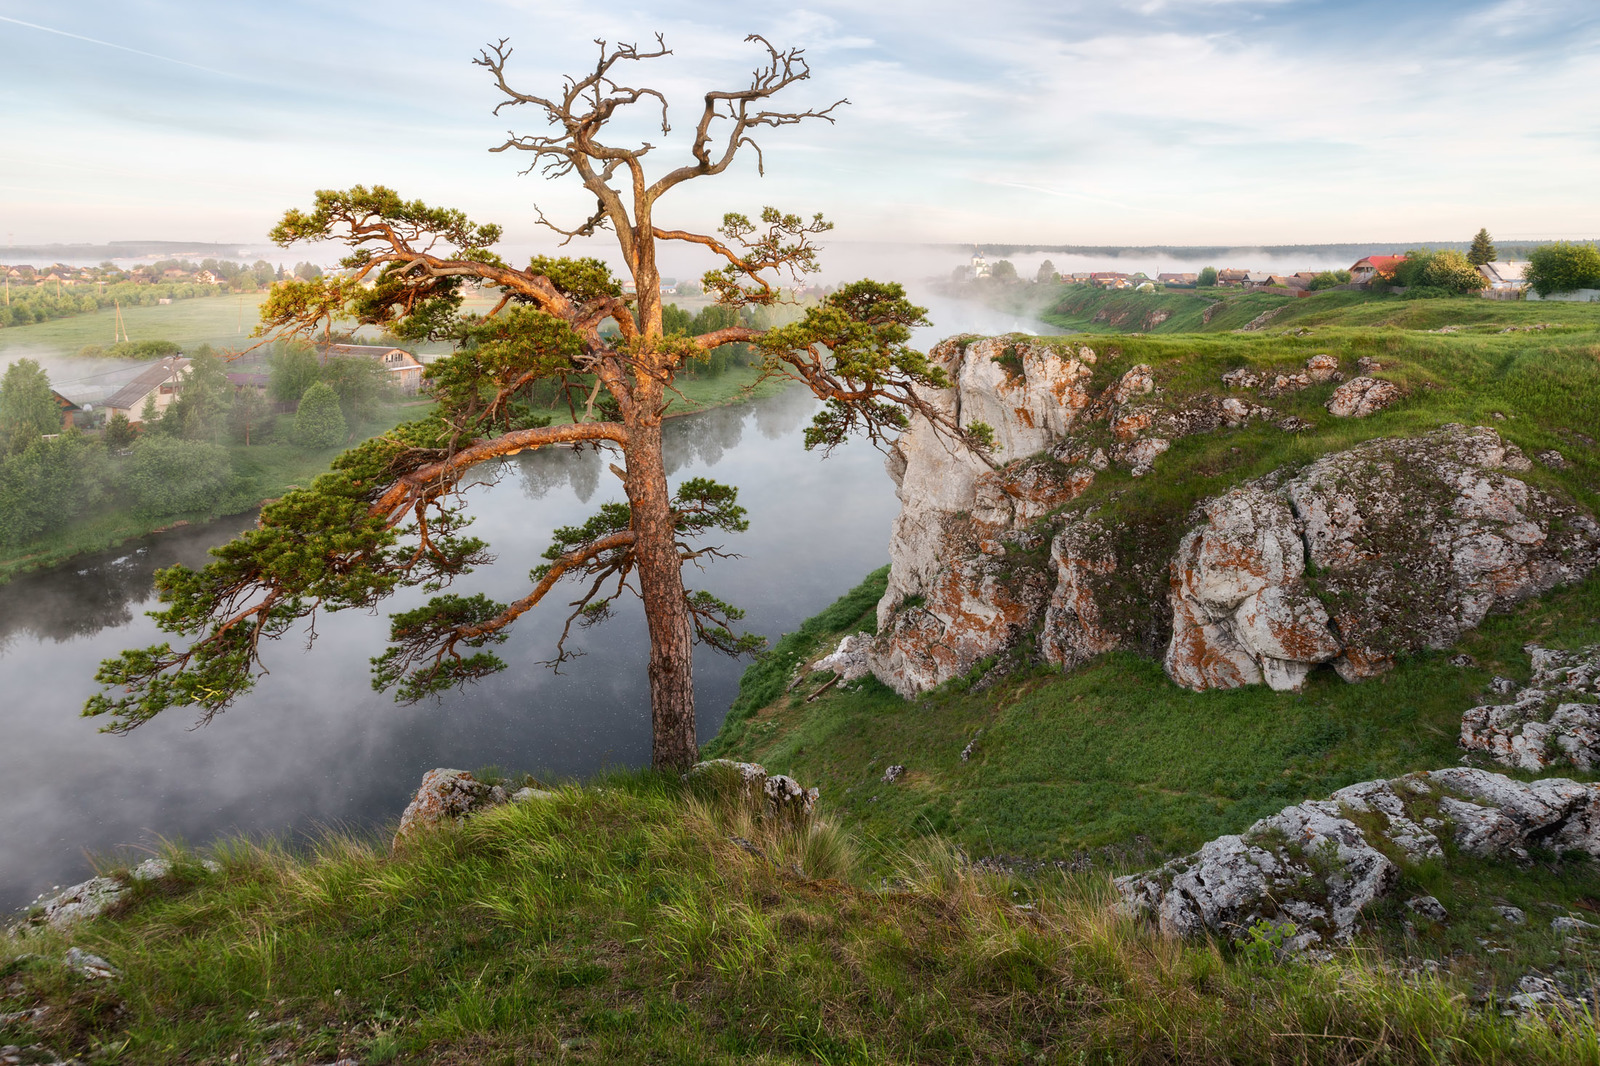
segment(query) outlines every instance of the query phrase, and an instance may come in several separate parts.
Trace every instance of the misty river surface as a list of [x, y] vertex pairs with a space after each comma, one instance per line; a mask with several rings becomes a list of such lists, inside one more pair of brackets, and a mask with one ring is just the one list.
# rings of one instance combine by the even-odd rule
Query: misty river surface
[[[388, 612], [423, 601], [420, 592], [396, 595], [375, 616], [358, 610], [320, 616], [312, 648], [292, 635], [266, 650], [269, 675], [227, 712], [199, 730], [187, 708], [174, 708], [125, 737], [98, 734], [98, 722], [77, 717], [100, 659], [163, 639], [145, 612], [154, 607], [151, 572], [175, 562], [202, 565], [208, 550], [251, 522], [243, 517], [156, 535], [0, 587], [0, 777], [7, 785], [7, 815], [0, 827], [0, 908], [15, 909], [41, 891], [88, 876], [87, 851], [155, 846], [158, 835], [202, 844], [221, 834], [303, 832], [331, 825], [366, 827], [396, 818], [423, 773], [436, 765], [470, 769], [490, 765], [573, 779], [610, 767], [647, 765], [650, 745], [645, 626], [635, 600], [602, 625], [573, 633], [585, 654], [555, 673], [532, 663], [551, 657], [568, 596], [554, 597], [519, 620], [499, 652], [509, 670], [436, 701], [405, 707], [370, 689], [368, 659], [384, 648]], [[664, 433], [670, 483], [700, 475], [738, 486], [751, 529], [709, 540], [741, 555], [685, 571], [686, 582], [747, 609], [744, 628], [775, 640], [887, 562], [888, 529], [898, 506], [879, 451], [856, 441], [826, 457], [803, 450], [801, 432], [819, 405], [806, 391], [791, 391], [667, 422]], [[455, 584], [453, 591], [508, 600], [523, 592], [554, 527], [582, 522], [604, 502], [624, 499], [607, 454], [552, 448], [503, 462], [493, 483], [469, 489], [474, 534], [488, 541], [498, 560]], [[696, 691], [702, 742], [718, 730], [746, 663], [698, 648]]]

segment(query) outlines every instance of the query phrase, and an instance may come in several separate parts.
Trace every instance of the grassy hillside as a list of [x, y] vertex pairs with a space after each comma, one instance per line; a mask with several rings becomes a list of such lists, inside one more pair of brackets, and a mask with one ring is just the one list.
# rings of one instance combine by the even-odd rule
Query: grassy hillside
[[674, 779], [635, 774], [561, 791], [555, 799], [502, 808], [389, 853], [382, 844], [330, 837], [308, 856], [241, 842], [215, 848], [221, 872], [205, 874], [193, 854], [177, 853], [169, 875], [141, 883], [112, 916], [78, 926], [70, 940], [118, 972], [90, 980], [68, 964], [68, 938], [55, 932], [0, 942], [0, 1040], [39, 1061], [142, 1063], [300, 1062], [421, 1063], [1168, 1063], [1600, 1063], [1593, 1024], [1524, 1024], [1471, 1008], [1458, 985], [1428, 978], [1408, 983], [1355, 955], [1321, 966], [1274, 962], [1271, 951], [1164, 942], [1109, 911], [1103, 881], [1021, 882], [975, 872], [937, 841], [894, 852], [882, 868], [861, 862], [855, 834], [817, 822], [775, 825], [734, 795], [688, 791]]
[[[821, 787], [829, 812], [890, 847], [933, 833], [1010, 868], [1143, 869], [1306, 798], [1320, 798], [1350, 783], [1457, 764], [1461, 713], [1483, 701], [1492, 676], [1528, 677], [1527, 642], [1572, 649], [1600, 642], [1600, 575], [1493, 617], [1453, 648], [1404, 658], [1392, 673], [1354, 686], [1321, 667], [1298, 694], [1253, 687], [1195, 694], [1170, 683], [1158, 662], [1129, 653], [1107, 654], [1068, 674], [1030, 661], [1029, 648], [908, 702], [872, 679], [825, 689], [833, 675], [809, 668], [847, 632], [872, 631], [887, 572], [880, 571], [753, 666], [710, 752], [753, 761]], [[1160, 388], [1152, 401], [1176, 405], [1196, 393], [1221, 393], [1220, 375], [1235, 366], [1296, 370], [1315, 352], [1336, 353], [1350, 372], [1357, 357], [1376, 357], [1407, 394], [1398, 405], [1363, 420], [1334, 419], [1323, 408], [1333, 383], [1262, 401], [1312, 424], [1290, 435], [1267, 423], [1178, 439], [1144, 479], [1109, 470], [1057, 517], [1094, 510], [1117, 519], [1119, 559], [1171, 557], [1194, 504], [1239, 482], [1380, 436], [1415, 435], [1451, 421], [1492, 426], [1533, 455], [1554, 448], [1567, 460], [1564, 470], [1537, 464], [1525, 478], [1600, 513], [1600, 318], [1584, 308], [1551, 328], [1511, 332], [1524, 308], [1485, 301], [1428, 301], [1339, 308], [1303, 327], [1265, 333], [1070, 337], [1099, 351], [1095, 388], [1106, 386], [1134, 363], [1150, 363]], [[1552, 863], [1535, 871], [1474, 865], [1407, 873], [1409, 888], [1437, 895], [1460, 920], [1419, 940], [1402, 913], [1381, 915], [1368, 946], [1439, 959], [1505, 987], [1533, 965], [1600, 966], [1600, 955], [1576, 964], [1551, 942], [1547, 921], [1513, 944], [1492, 905], [1588, 907], [1600, 897], [1600, 867]], [[1019, 565], [1046, 565], [1042, 552], [1013, 554]], [[1464, 327], [1452, 333], [1423, 332], [1444, 322]], [[891, 784], [883, 779], [891, 764], [906, 768]], [[1457, 653], [1471, 655], [1473, 666], [1452, 665]], [[1594, 779], [1563, 767], [1556, 776]]]
[[[982, 852], [1053, 860], [1109, 845], [1165, 852], [1186, 849], [1304, 797], [1321, 795], [1353, 781], [1457, 762], [1459, 719], [1492, 674], [1525, 675], [1525, 640], [1600, 641], [1600, 586], [1595, 581], [1491, 622], [1462, 645], [1481, 665], [1464, 670], [1448, 664], [1446, 655], [1423, 656], [1382, 679], [1353, 687], [1320, 669], [1300, 695], [1257, 688], [1196, 694], [1172, 686], [1156, 663], [1127, 654], [1109, 656], [1068, 676], [1041, 669], [980, 691], [964, 684], [906, 704], [875, 683], [806, 704], [818, 680], [782, 694], [793, 669], [825, 641], [875, 622], [869, 609], [883, 587], [880, 573], [755, 668], [713, 748], [823, 784], [831, 802], [880, 833], [931, 826]], [[1292, 435], [1267, 422], [1179, 438], [1144, 479], [1109, 469], [1065, 513], [1099, 509], [1118, 518], [1120, 557], [1170, 557], [1196, 502], [1246, 480], [1378, 437], [1414, 435], [1450, 422], [1492, 426], [1531, 455], [1556, 448], [1568, 462], [1562, 471], [1538, 465], [1524, 477], [1600, 513], [1600, 311], [1563, 304], [1552, 328], [1511, 332], [1531, 305], [1474, 300], [1349, 303], [1330, 309], [1306, 298], [1291, 308], [1308, 325], [1262, 333], [1070, 337], [1099, 351], [1094, 388], [1105, 387], [1137, 362], [1152, 365], [1161, 404], [1222, 390], [1221, 374], [1238, 366], [1297, 371], [1313, 353], [1334, 353], [1350, 373], [1361, 356], [1376, 358], [1407, 395], [1393, 407], [1364, 419], [1335, 419], [1322, 406], [1336, 386], [1329, 383], [1261, 401], [1311, 424]], [[874, 784], [892, 762], [910, 769], [893, 788]], [[1457, 333], [1433, 333], [1442, 319], [1463, 326]], [[971, 759], [958, 755], [977, 736]]]
[[1495, 328], [1550, 323], [1592, 330], [1600, 325], [1600, 308], [1595, 305], [1490, 301], [1475, 297], [1420, 299], [1362, 291], [1334, 290], [1303, 297], [1225, 289], [1147, 293], [1107, 291], [1072, 285], [1038, 317], [1063, 328], [1092, 333], [1219, 333], [1242, 329], [1268, 311], [1276, 313], [1257, 328], [1270, 334], [1296, 328], [1332, 326], [1419, 330], [1495, 323]]
[[[874, 629], [872, 607], [885, 586], [881, 570], [746, 673], [737, 702], [707, 754], [748, 759], [821, 787], [829, 810], [885, 840], [903, 841], [936, 830], [976, 855], [1048, 863], [1089, 859], [1118, 870], [1139, 869], [1306, 798], [1319, 797], [1353, 782], [1456, 764], [1461, 712], [1479, 703], [1486, 682], [1497, 674], [1524, 680], [1530, 672], [1524, 642], [1575, 648], [1600, 641], [1600, 578], [1490, 619], [1451, 651], [1414, 656], [1391, 673], [1359, 685], [1346, 684], [1329, 670], [1316, 672], [1301, 693], [1274, 692], [1262, 686], [1195, 694], [1169, 682], [1158, 663], [1119, 652], [1067, 674], [1040, 665], [983, 686], [988, 664], [924, 697], [906, 701], [872, 679], [809, 699], [832, 675], [816, 672], [789, 691], [796, 669], [824, 654], [846, 633]], [[892, 786], [881, 779], [893, 763], [908, 769]], [[1478, 663], [1464, 669], [1447, 661], [1463, 650]]]

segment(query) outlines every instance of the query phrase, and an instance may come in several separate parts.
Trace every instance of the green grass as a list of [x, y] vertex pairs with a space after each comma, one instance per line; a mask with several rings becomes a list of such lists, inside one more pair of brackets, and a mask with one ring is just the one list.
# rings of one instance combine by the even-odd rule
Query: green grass
[[1063, 328], [1092, 333], [1219, 333], [1242, 329], [1267, 310], [1278, 311], [1257, 330], [1267, 334], [1325, 325], [1430, 330], [1443, 326], [1560, 324], [1593, 330], [1600, 322], [1600, 309], [1592, 305], [1517, 301], [1492, 301], [1474, 297], [1421, 299], [1357, 290], [1333, 290], [1302, 297], [1219, 288], [1210, 290], [1145, 293], [1101, 290], [1068, 285], [1038, 317]]
[[[123, 308], [122, 316], [129, 335], [134, 341], [169, 340], [187, 348], [207, 343], [220, 350], [239, 349], [255, 343], [247, 337], [258, 321], [258, 307], [265, 293], [249, 293], [177, 300], [168, 305]], [[112, 309], [22, 326], [0, 329], [0, 353], [19, 355], [76, 355], [84, 346], [108, 346], [114, 342], [116, 311]]]
[[[118, 978], [87, 981], [61, 964], [68, 937], [54, 932], [0, 942], [0, 1041], [87, 1061], [124, 1063], [327, 1062], [346, 1055], [365, 1063], [1205, 1063], [1600, 1063], [1595, 1027], [1583, 1017], [1563, 1027], [1515, 1022], [1469, 1005], [1466, 986], [1450, 978], [1404, 983], [1358, 952], [1319, 966], [1270, 962], [1217, 945], [1166, 942], [1113, 913], [1104, 881], [1083, 879], [1025, 884], [975, 872], [936, 840], [895, 852], [886, 877], [861, 863], [854, 834], [816, 821], [776, 823], [733, 795], [688, 791], [674, 779], [640, 774], [611, 777], [546, 801], [499, 809], [414, 841], [392, 856], [382, 844], [331, 836], [307, 856], [244, 841], [219, 845], [220, 875], [201, 873], [195, 855], [176, 851], [172, 874], [140, 885], [115, 914], [78, 927], [69, 939], [122, 971]], [[47, 1006], [33, 1021], [15, 1014]]]
[[[1456, 764], [1461, 712], [1477, 703], [1490, 676], [1527, 677], [1526, 641], [1573, 647], [1600, 640], [1600, 577], [1491, 619], [1459, 644], [1479, 665], [1462, 669], [1447, 662], [1453, 651], [1412, 657], [1391, 673], [1358, 685], [1347, 685], [1329, 670], [1316, 671], [1301, 694], [1273, 692], [1261, 686], [1197, 694], [1172, 685], [1156, 662], [1126, 653], [1112, 653], [1068, 674], [1042, 666], [978, 692], [972, 686], [984, 670], [909, 702], [872, 679], [835, 689], [813, 703], [807, 700], [831, 675], [817, 674], [785, 693], [795, 668], [826, 653], [843, 633], [874, 628], [870, 605], [884, 589], [885, 571], [878, 571], [819, 621], [780, 641], [769, 658], [751, 669], [710, 754], [749, 759], [822, 788], [830, 811], [874, 835], [899, 842], [932, 830], [947, 835], [975, 855], [1048, 862], [1091, 856], [1118, 869], [1138, 869], [1298, 802], [1356, 782]], [[892, 786], [880, 780], [891, 763], [909, 768]], [[977, 738], [968, 761], [959, 753]]]

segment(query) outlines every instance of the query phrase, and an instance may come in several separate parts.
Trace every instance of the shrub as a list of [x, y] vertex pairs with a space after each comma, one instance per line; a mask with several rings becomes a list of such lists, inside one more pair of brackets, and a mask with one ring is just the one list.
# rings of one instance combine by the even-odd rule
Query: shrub
[[1200, 271], [1197, 277], [1197, 287], [1214, 287], [1217, 282], [1217, 271], [1214, 267], [1208, 266]]
[[1455, 250], [1432, 251], [1425, 248], [1407, 251], [1405, 260], [1397, 265], [1394, 275], [1394, 282], [1409, 289], [1428, 290], [1408, 293], [1413, 296], [1455, 295], [1474, 292], [1486, 287], [1487, 282], [1462, 252]]
[[293, 434], [295, 443], [304, 448], [319, 449], [336, 446], [346, 440], [347, 426], [341, 409], [338, 394], [328, 384], [317, 382], [305, 390], [295, 416]]
[[15, 546], [65, 527], [98, 503], [105, 489], [106, 470], [101, 449], [75, 431], [53, 440], [37, 438], [22, 451], [0, 460], [0, 545]]
[[226, 448], [213, 443], [145, 433], [134, 445], [128, 464], [127, 486], [138, 512], [148, 517], [162, 517], [186, 513], [214, 511], [227, 496], [232, 473]]
[[1600, 251], [1595, 245], [1561, 241], [1541, 246], [1531, 251], [1525, 277], [1540, 296], [1586, 288], [1600, 288]]

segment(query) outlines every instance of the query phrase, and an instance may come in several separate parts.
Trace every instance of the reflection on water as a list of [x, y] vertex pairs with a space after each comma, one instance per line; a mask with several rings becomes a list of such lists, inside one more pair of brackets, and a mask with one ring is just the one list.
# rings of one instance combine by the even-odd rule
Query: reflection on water
[[[558, 600], [524, 616], [500, 653], [513, 669], [438, 701], [405, 708], [369, 688], [368, 658], [381, 650], [388, 623], [382, 613], [345, 612], [319, 619], [313, 648], [290, 636], [266, 656], [271, 674], [231, 710], [201, 730], [178, 708], [124, 738], [98, 735], [95, 722], [77, 718], [99, 659], [163, 639], [150, 620], [152, 572], [163, 565], [203, 563], [205, 550], [249, 523], [244, 519], [158, 534], [122, 549], [0, 586], [0, 776], [8, 786], [8, 817], [0, 828], [0, 907], [17, 907], [45, 888], [87, 875], [85, 852], [152, 844], [159, 835], [201, 842], [230, 831], [271, 832], [336, 824], [373, 825], [394, 818], [426, 768], [496, 765], [576, 778], [610, 765], [641, 765], [649, 760], [645, 628], [635, 604], [580, 636], [584, 655], [557, 673], [524, 664], [550, 658], [563, 609]], [[826, 459], [802, 450], [801, 431], [818, 404], [802, 391], [669, 421], [663, 438], [672, 479], [706, 475], [739, 486], [752, 529], [726, 542], [740, 557], [686, 572], [689, 581], [747, 609], [746, 626], [771, 638], [796, 626], [887, 559], [888, 527], [898, 505], [878, 453], [858, 442]], [[604, 502], [622, 499], [621, 484], [606, 468], [614, 457], [591, 449], [523, 453], [469, 492], [477, 535], [490, 542], [498, 561], [461, 581], [455, 591], [507, 598], [520, 594], [554, 527], [579, 523]], [[745, 665], [702, 650], [696, 662], [701, 737], [716, 732]], [[422, 601], [409, 592], [384, 605], [385, 614]]]
[[69, 565], [56, 570], [25, 575], [0, 588], [0, 655], [20, 635], [61, 642], [132, 622], [136, 607], [151, 594], [153, 571], [181, 563], [192, 567], [205, 563], [208, 547], [253, 523], [253, 515], [235, 516], [202, 526], [184, 526], [125, 547], [75, 558]]

